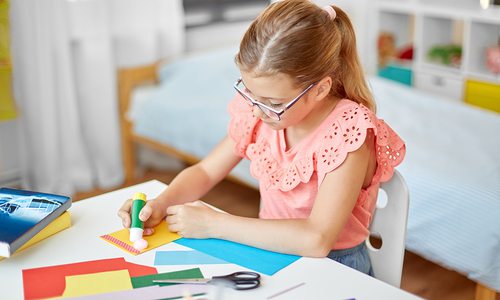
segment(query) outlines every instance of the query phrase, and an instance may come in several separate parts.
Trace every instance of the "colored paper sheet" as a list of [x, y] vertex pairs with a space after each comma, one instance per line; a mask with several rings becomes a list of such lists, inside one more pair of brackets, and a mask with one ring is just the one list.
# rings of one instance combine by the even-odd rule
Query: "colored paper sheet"
[[181, 237], [178, 234], [170, 232], [167, 225], [165, 221], [163, 221], [154, 228], [155, 231], [153, 235], [148, 236], [144, 236], [144, 238], [148, 243], [148, 247], [140, 251], [134, 248], [132, 243], [129, 239], [129, 230], [126, 228], [120, 230], [106, 235], [101, 236], [101, 238], [125, 251], [134, 255], [137, 255], [153, 249], [178, 239]]
[[86, 274], [109, 271], [120, 270], [128, 270], [131, 277], [148, 275], [157, 273], [156, 268], [147, 266], [140, 265], [128, 262], [123, 258], [115, 258], [111, 259], [106, 259], [51, 266], [23, 270], [23, 286], [25, 299], [35, 299], [55, 297], [61, 296], [65, 289], [65, 276]]
[[[156, 285], [159, 283], [153, 283], [153, 280], [172, 279], [179, 279], [200, 278], [204, 278], [199, 268], [194, 268], [192, 269], [188, 269], [179, 271], [149, 275], [133, 277], [131, 279], [132, 284], [134, 288], [138, 288]], [[166, 283], [160, 285], [174, 285], [172, 284]]]
[[179, 285], [161, 286], [152, 286], [122, 291], [79, 297], [78, 300], [133, 300], [142, 299], [140, 300], [153, 299], [178, 299], [187, 293], [193, 296], [196, 296], [208, 293], [209, 289], [209, 285], [193, 284], [177, 284]]
[[155, 258], [154, 265], [189, 265], [212, 264], [226, 264], [229, 263], [216, 257], [208, 255], [202, 252], [197, 251], [157, 251], [155, 254]]
[[130, 290], [132, 287], [130, 276], [127, 270], [119, 270], [115, 271], [111, 271], [88, 274], [69, 276], [66, 277], [66, 287], [63, 294], [63, 297], [74, 297], [119, 291]]
[[176, 241], [179, 244], [205, 253], [212, 256], [217, 257], [228, 262], [236, 264], [266, 275], [272, 275], [300, 258], [300, 256], [279, 253], [265, 250], [229, 241], [217, 239], [195, 239], [183, 238]]

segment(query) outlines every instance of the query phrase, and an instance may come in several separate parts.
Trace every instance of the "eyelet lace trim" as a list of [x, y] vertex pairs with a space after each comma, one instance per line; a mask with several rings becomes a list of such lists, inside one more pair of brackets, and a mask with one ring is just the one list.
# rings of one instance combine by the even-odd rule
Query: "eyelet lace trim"
[[229, 103], [228, 109], [231, 117], [228, 129], [228, 134], [236, 144], [234, 149], [234, 153], [242, 157], [246, 157], [245, 153], [249, 144], [254, 141], [257, 133], [256, 126], [258, 119], [253, 115], [252, 111], [247, 104], [244, 103], [242, 99], [238, 99], [238, 95]]
[[[235, 153], [248, 157], [251, 161], [250, 169], [252, 176], [260, 180], [260, 184], [267, 189], [279, 189], [283, 191], [293, 190], [298, 184], [308, 182], [316, 169], [318, 176], [318, 182], [322, 181], [325, 175], [341, 165], [349, 153], [358, 149], [365, 141], [368, 129], [372, 129], [376, 137], [377, 160], [378, 164], [377, 171], [380, 177], [379, 182], [386, 181], [392, 177], [394, 168], [402, 161], [405, 153], [405, 144], [399, 137], [383, 120], [377, 119], [371, 111], [362, 105], [352, 102], [353, 103], [342, 107], [341, 118], [337, 119], [325, 132], [321, 143], [319, 147], [297, 157], [289, 164], [280, 164], [273, 158], [269, 144], [264, 139], [256, 138], [255, 126], [258, 120], [252, 114], [248, 114], [248, 108], [240, 111], [241, 115], [232, 119], [230, 126], [230, 135], [236, 142]], [[232, 112], [236, 114], [239, 112], [231, 108]]]

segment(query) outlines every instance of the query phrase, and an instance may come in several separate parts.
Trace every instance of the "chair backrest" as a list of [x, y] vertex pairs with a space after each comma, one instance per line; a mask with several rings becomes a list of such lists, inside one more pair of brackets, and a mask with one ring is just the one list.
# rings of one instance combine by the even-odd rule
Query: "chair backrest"
[[387, 182], [381, 184], [380, 188], [385, 191], [387, 198], [387, 203], [384, 207], [380, 207], [378, 201], [370, 227], [370, 231], [373, 235], [382, 239], [382, 246], [378, 249], [372, 246], [368, 236], [366, 243], [374, 272], [375, 278], [397, 287], [400, 286], [404, 256], [405, 246], [405, 241], [409, 202], [409, 194], [407, 186], [403, 178], [399, 172], [395, 170], [392, 178]]

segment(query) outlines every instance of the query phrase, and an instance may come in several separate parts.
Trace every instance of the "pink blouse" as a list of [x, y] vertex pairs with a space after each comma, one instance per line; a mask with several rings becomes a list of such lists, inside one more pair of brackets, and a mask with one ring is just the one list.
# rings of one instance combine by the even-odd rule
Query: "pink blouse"
[[260, 218], [271, 219], [308, 218], [310, 214], [320, 186], [327, 173], [334, 171], [346, 158], [349, 152], [356, 151], [364, 142], [369, 128], [374, 131], [377, 154], [377, 168], [371, 183], [368, 187], [362, 189], [351, 215], [332, 249], [343, 249], [353, 247], [364, 241], [369, 234], [368, 228], [375, 206], [380, 183], [389, 180], [392, 176], [394, 167], [401, 163], [405, 153], [405, 144], [397, 134], [382, 120], [377, 118], [374, 113], [364, 106], [347, 99], [341, 100], [327, 118], [307, 137], [287, 151], [284, 130], [273, 130], [253, 116], [252, 108], [237, 95], [228, 105], [231, 116], [228, 133], [236, 144], [234, 153], [251, 161], [250, 169], [252, 176], [259, 180], [261, 200]]

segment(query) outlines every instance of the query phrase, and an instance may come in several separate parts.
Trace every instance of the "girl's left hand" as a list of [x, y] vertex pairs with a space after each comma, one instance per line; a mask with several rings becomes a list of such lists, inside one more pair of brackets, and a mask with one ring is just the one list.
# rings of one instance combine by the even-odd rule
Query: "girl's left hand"
[[206, 205], [201, 200], [180, 205], [171, 206], [167, 208], [167, 216], [166, 221], [171, 232], [176, 232], [183, 237], [194, 238], [209, 238], [213, 237], [213, 230], [215, 225], [215, 221], [220, 212], [218, 212]]

